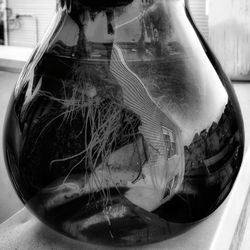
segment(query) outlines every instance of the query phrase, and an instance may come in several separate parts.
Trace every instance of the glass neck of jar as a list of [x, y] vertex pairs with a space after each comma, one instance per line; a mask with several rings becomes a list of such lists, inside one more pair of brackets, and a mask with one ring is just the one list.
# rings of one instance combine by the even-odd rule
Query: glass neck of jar
[[57, 0], [57, 4], [58, 8], [65, 9], [69, 11], [71, 7], [70, 8], [72, 0]]
[[[93, 11], [100, 11], [110, 9], [117, 7], [125, 6], [131, 3], [136, 0], [58, 0], [58, 3], [59, 7], [65, 9], [69, 12], [73, 9], [89, 9]], [[155, 1], [153, 0], [141, 0], [144, 1]]]

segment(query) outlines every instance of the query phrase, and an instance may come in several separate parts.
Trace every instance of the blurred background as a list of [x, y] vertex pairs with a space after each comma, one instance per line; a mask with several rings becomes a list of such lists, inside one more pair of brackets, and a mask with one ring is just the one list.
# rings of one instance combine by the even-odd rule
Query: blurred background
[[[241, 104], [246, 107], [249, 103], [250, 99], [242, 96], [248, 96], [242, 84], [246, 84], [250, 83], [250, 0], [189, 0], [190, 11], [199, 29], [220, 61], [226, 72], [235, 84], [239, 84], [237, 88], [237, 94], [244, 99]], [[2, 134], [4, 117], [10, 94], [14, 87], [22, 67], [27, 60], [36, 44], [41, 40], [56, 10], [56, 0], [0, 0], [0, 140], [2, 143]], [[5, 220], [19, 210], [23, 206], [15, 194], [8, 178], [4, 163], [2, 150], [1, 148], [0, 156], [0, 223]]]

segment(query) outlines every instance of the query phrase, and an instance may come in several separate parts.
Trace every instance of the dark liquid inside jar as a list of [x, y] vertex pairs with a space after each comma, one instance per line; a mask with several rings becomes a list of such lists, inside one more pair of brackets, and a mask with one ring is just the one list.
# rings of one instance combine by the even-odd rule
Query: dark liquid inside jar
[[35, 50], [33, 57], [25, 68], [13, 93], [6, 119], [4, 144], [7, 167], [16, 190], [23, 202], [40, 220], [67, 236], [86, 242], [122, 246], [147, 244], [171, 238], [187, 230], [194, 224], [210, 215], [224, 201], [231, 189], [241, 165], [244, 146], [244, 134], [241, 114], [237, 100], [229, 81], [209, 48], [195, 27], [182, 1], [99, 1], [75, 1], [70, 2], [62, 1], [56, 20], [43, 44]]

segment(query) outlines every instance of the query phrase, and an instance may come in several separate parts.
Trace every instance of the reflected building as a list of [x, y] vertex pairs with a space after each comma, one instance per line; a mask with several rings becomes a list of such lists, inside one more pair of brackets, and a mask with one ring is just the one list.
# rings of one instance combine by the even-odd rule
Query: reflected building
[[[222, 189], [228, 189], [236, 171], [234, 170], [238, 165], [236, 161], [239, 147], [239, 132], [237, 129], [237, 124], [231, 102], [228, 102], [222, 115], [218, 123], [213, 122], [208, 130], [203, 130], [200, 134], [196, 133], [191, 144], [189, 146], [185, 146], [185, 178], [182, 192], [196, 195], [199, 193], [198, 188], [201, 184], [206, 186], [206, 188], [211, 188], [219, 186]], [[197, 187], [194, 185], [190, 186], [189, 183], [197, 183]]]
[[185, 151], [186, 173], [198, 170], [203, 167], [207, 168], [208, 173], [214, 172], [212, 169], [220, 168], [221, 164], [217, 163], [225, 158], [228, 158], [228, 154], [232, 153], [231, 150], [233, 144], [237, 144], [239, 140], [239, 135], [237, 129], [237, 122], [234, 115], [232, 115], [233, 111], [230, 101], [226, 106], [224, 112], [221, 117], [218, 123], [213, 122], [211, 126], [208, 130], [203, 130], [200, 134], [196, 133], [191, 144], [189, 146], [185, 146]]
[[223, 201], [230, 190], [237, 175], [239, 166], [240, 142], [240, 137], [239, 130], [237, 127], [237, 122], [232, 103], [229, 101], [224, 110], [218, 122], [213, 122], [209, 128], [195, 134], [191, 143], [184, 146], [185, 162], [185, 173], [183, 185], [179, 193], [171, 200], [166, 204], [159, 208], [156, 212], [167, 219], [178, 222], [183, 221], [189, 222], [187, 221], [197, 220], [203, 217], [205, 213], [213, 210], [214, 206], [218, 206]]

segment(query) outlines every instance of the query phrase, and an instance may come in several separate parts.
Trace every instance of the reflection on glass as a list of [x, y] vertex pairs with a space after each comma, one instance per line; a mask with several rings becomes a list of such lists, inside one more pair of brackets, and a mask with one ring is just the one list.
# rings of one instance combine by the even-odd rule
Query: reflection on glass
[[57, 17], [42, 43], [35, 51], [29, 63], [24, 69], [13, 93], [6, 119], [5, 134], [6, 163], [13, 183], [21, 199], [43, 222], [66, 235], [79, 240], [102, 244], [125, 245], [145, 244], [170, 238], [186, 230], [195, 222], [208, 216], [218, 207], [230, 192], [240, 167], [243, 151], [243, 128], [241, 115], [235, 95], [228, 80], [194, 25], [182, 0], [148, 1], [144, 0], [116, 1], [108, 0], [104, 2], [72, 0], [70, 4], [61, 1]]

